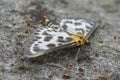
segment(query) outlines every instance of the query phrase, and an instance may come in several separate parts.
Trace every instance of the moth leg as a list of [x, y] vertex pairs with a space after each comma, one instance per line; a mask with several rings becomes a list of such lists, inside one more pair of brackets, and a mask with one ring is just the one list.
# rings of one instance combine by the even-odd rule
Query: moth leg
[[58, 56], [60, 54], [62, 54], [60, 53], [64, 50], [62, 49], [60, 49], [54, 57]]
[[78, 59], [79, 51], [80, 53], [80, 49], [79, 47], [75, 56], [75, 60], [77, 60]]
[[[76, 44], [74, 45], [82, 46], [88, 44], [89, 42], [84, 36], [83, 34], [76, 34], [71, 36], [73, 44], [74, 43]], [[79, 53], [80, 51], [80, 49], [79, 47], [75, 56], [75, 60], [79, 59], [78, 58]]]

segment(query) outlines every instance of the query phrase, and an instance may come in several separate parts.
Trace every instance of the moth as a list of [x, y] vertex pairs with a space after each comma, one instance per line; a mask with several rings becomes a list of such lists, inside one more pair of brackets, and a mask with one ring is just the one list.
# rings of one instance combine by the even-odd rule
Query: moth
[[30, 54], [28, 56], [29, 58], [36, 57], [52, 52], [57, 50], [60, 49], [68, 47], [77, 46], [82, 46], [88, 43], [89, 43], [88, 39], [93, 32], [98, 26], [98, 24], [91, 20], [86, 19], [82, 18], [72, 18], [68, 17], [70, 18], [62, 18], [55, 21], [57, 22], [53, 23], [50, 23], [48, 27], [41, 27], [41, 28], [36, 30], [35, 35], [37, 38], [37, 40], [33, 42], [33, 43], [30, 48]]

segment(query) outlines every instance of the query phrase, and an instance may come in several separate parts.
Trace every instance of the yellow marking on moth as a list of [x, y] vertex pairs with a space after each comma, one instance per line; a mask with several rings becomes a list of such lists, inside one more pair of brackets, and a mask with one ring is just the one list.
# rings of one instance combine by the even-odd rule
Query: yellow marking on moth
[[45, 19], [45, 24], [47, 24], [51, 21], [49, 19]]
[[50, 22], [50, 20], [46, 18], [45, 21], [45, 23], [47, 26], [51, 26], [52, 22]]
[[76, 43], [74, 44], [82, 46], [88, 43], [90, 42], [85, 38], [85, 36], [81, 34], [76, 34], [71, 36], [72, 40], [71, 42]]

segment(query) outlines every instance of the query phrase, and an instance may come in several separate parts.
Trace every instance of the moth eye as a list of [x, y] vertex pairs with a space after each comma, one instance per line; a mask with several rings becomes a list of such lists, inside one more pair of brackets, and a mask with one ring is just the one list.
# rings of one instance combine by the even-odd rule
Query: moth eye
[[81, 36], [78, 38], [83, 39], [83, 37]]
[[80, 39], [78, 42], [81, 43]]

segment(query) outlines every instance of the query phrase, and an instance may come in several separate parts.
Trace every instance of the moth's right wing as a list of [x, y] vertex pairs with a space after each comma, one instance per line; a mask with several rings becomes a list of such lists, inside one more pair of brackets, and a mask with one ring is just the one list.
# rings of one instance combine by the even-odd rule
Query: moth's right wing
[[59, 19], [58, 18], [57, 22], [60, 27], [65, 30], [68, 34], [72, 35], [77, 34], [82, 34], [87, 38], [91, 37], [89, 36], [94, 32], [92, 31], [96, 31], [94, 30], [98, 27], [98, 23], [95, 22], [91, 20], [83, 18], [76, 18], [67, 17]]

